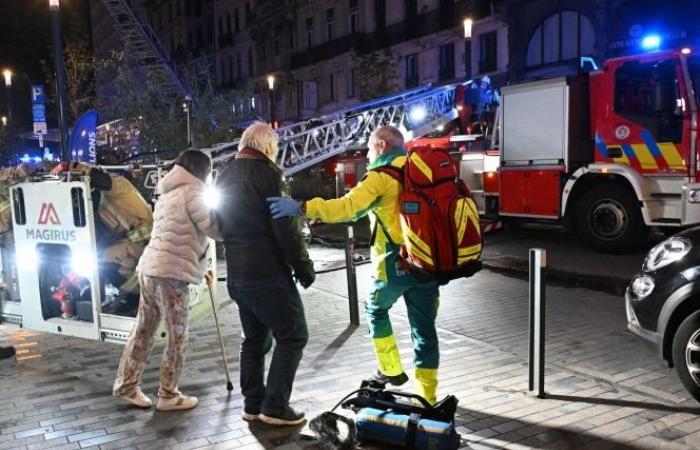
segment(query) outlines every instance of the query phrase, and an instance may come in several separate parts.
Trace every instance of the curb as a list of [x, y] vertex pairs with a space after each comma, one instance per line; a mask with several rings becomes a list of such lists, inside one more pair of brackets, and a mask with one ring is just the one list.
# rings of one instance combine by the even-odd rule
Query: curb
[[[567, 287], [581, 287], [587, 289], [606, 293], [615, 296], [623, 296], [625, 292], [630, 280], [625, 278], [586, 273], [582, 273], [550, 267], [546, 267], [544, 270], [548, 282], [551, 282], [556, 285], [564, 285]], [[514, 257], [504, 256], [502, 257], [486, 258], [482, 259], [483, 268], [487, 269], [493, 272], [522, 279], [528, 279], [529, 269], [527, 260]]]

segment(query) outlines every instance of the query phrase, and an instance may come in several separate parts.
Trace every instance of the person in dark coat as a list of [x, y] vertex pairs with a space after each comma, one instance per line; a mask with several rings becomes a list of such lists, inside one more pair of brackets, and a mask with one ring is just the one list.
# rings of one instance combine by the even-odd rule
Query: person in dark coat
[[[241, 366], [241, 386], [244, 402], [243, 419], [250, 421], [258, 419], [269, 425], [295, 425], [304, 422], [304, 414], [294, 410], [289, 404], [294, 379], [308, 336], [304, 309], [294, 278], [306, 289], [315, 281], [315, 272], [297, 223], [297, 218], [272, 219], [266, 201], [268, 197], [282, 194], [282, 173], [275, 163], [278, 150], [278, 135], [268, 124], [257, 122], [246, 129], [242, 136], [237, 157], [219, 176], [216, 185], [222, 199], [217, 211], [226, 252], [228, 291], [238, 306], [243, 333], [240, 356]], [[266, 382], [264, 380], [265, 355], [271, 346], [273, 336], [276, 343]]]

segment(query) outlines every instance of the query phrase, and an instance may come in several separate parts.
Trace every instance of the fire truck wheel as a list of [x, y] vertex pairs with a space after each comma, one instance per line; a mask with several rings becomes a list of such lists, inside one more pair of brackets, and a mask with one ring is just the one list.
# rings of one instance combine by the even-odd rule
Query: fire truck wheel
[[621, 185], [614, 183], [605, 183], [593, 187], [581, 196], [576, 209], [576, 225], [579, 233], [592, 246], [603, 253], [624, 253], [633, 249], [642, 238], [646, 230], [638, 200], [633, 192]]

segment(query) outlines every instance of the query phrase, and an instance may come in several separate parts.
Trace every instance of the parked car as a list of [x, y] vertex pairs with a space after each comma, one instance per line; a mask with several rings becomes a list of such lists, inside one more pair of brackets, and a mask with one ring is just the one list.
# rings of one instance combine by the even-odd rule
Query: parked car
[[653, 344], [659, 354], [670, 366], [675, 368], [684, 386], [695, 399], [700, 401], [700, 227], [695, 227], [672, 236], [650, 250], [643, 264], [642, 271], [634, 277], [626, 291], [626, 310], [629, 330]]

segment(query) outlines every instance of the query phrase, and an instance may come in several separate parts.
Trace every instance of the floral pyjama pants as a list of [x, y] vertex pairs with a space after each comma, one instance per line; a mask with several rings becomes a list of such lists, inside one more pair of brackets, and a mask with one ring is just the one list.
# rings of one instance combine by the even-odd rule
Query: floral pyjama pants
[[139, 386], [146, 362], [154, 346], [155, 334], [161, 320], [165, 320], [167, 340], [162, 356], [160, 368], [160, 385], [158, 396], [162, 398], [172, 398], [179, 395], [178, 384], [185, 358], [188, 336], [188, 301], [189, 297], [188, 284], [184, 281], [140, 275], [140, 302], [134, 328], [127, 343], [121, 358], [117, 375], [113, 388], [114, 396], [131, 396]]

